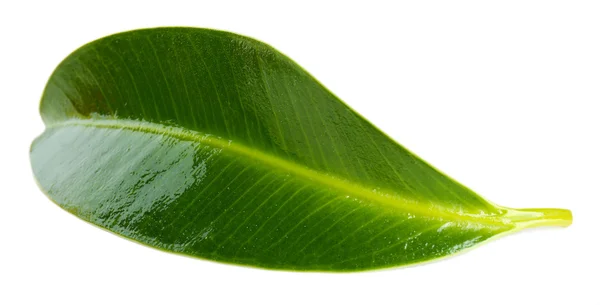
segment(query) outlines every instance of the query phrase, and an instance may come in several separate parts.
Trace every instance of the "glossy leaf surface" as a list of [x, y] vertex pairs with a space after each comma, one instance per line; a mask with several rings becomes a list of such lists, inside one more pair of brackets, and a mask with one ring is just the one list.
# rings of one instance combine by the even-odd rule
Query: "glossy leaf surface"
[[85, 45], [66, 58], [53, 73], [46, 87], [40, 107], [46, 130], [31, 146], [31, 163], [38, 183], [51, 199], [64, 209], [87, 221], [123, 236], [160, 249], [225, 262], [279, 269], [348, 271], [406, 265], [450, 255], [501, 234], [539, 225], [568, 225], [572, 221], [570, 211], [555, 209], [513, 210], [496, 206], [436, 170], [392, 140], [339, 100], [299, 66], [269, 46], [255, 40], [225, 32], [187, 28], [158, 28], [116, 34]]

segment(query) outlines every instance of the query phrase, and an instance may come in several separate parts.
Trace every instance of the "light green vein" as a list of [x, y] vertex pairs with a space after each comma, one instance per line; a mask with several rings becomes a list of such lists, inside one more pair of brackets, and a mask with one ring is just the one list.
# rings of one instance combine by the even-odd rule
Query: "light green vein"
[[[107, 73], [105, 74], [98, 74], [104, 78], [105, 80], [109, 80], [104, 75], [108, 74], [113, 81], [112, 83], [115, 84], [120, 83], [114, 75], [112, 69], [107, 65], [107, 61], [106, 60], [102, 60], [102, 57], [97, 48], [91, 48], [91, 50], [93, 50], [95, 55], [97, 59], [96, 61], [90, 61], [89, 64], [91, 64], [95, 62], [99, 62], [103, 68], [104, 68]], [[115, 86], [120, 98], [124, 100], [128, 100], [128, 96], [127, 98], [122, 92], [119, 86]], [[112, 101], [106, 100], [107, 104]], [[122, 106], [127, 106], [127, 104], [126, 104]], [[111, 82], [106, 82], [109, 83]]]
[[402, 197], [390, 190], [384, 190], [372, 191], [373, 187], [368, 187], [338, 177], [313, 170], [305, 166], [288, 161], [233, 141], [213, 136], [204, 135], [198, 132], [181, 128], [139, 121], [104, 118], [99, 118], [90, 120], [74, 119], [46, 126], [50, 129], [71, 126], [83, 126], [99, 128], [125, 129], [135, 131], [160, 135], [166, 135], [186, 141], [191, 141], [220, 148], [230, 153], [256, 161], [283, 173], [288, 173], [314, 184], [336, 190], [343, 194], [355, 196], [359, 198], [380, 204], [401, 213], [414, 213], [425, 217], [445, 219], [451, 221], [464, 221], [499, 226], [514, 226], [510, 219], [499, 217], [495, 215], [458, 213], [455, 211], [447, 210], [440, 206], [421, 205], [415, 198]]
[[[267, 198], [263, 199], [261, 203], [257, 206], [247, 215], [237, 215], [245, 219], [231, 232], [230, 236], [234, 236], [251, 218], [255, 213], [263, 207], [265, 203], [269, 202], [270, 199], [276, 195], [289, 184], [289, 183], [294, 180], [290, 179], [279, 186], [275, 191], [271, 191], [270, 195]], [[248, 201], [242, 209], [243, 211], [247, 208], [258, 199], [259, 199], [263, 196], [260, 196], [263, 192], [268, 191], [272, 183], [279, 182], [275, 179], [272, 179], [268, 184], [264, 185], [261, 191], [255, 195], [253, 199]], [[229, 221], [228, 225], [234, 221], [235, 217]]]
[[374, 256], [383, 252], [387, 251], [404, 243], [408, 242], [421, 235], [428, 232], [440, 227], [440, 224], [438, 223], [418, 231], [416, 231], [412, 234], [403, 239], [397, 241], [390, 245], [388, 245], [378, 250], [371, 252], [349, 259], [338, 262], [335, 264], [343, 264], [351, 261], [358, 260], [362, 259], [369, 256]]
[[[81, 66], [86, 69], [89, 73], [89, 74], [93, 79], [96, 84], [96, 86], [100, 91], [102, 95], [103, 100], [104, 99], [109, 111], [111, 114], [115, 114], [115, 113], [110, 104], [106, 100], [108, 96], [106, 94], [103, 90], [102, 88], [103, 88], [98, 81], [96, 74], [87, 66], [87, 63], [82, 60], [78, 57], [74, 59], [79, 61]], [[94, 101], [99, 109], [97, 110], [100, 110], [100, 106], [97, 102], [95, 98]]]
[[[336, 196], [324, 203], [304, 217], [298, 221], [297, 221], [295, 225], [282, 234], [280, 238], [269, 246], [269, 247], [264, 250], [268, 251], [276, 246], [282, 242], [288, 235], [296, 230], [303, 224], [308, 220], [312, 218], [312, 216], [316, 214], [333, 203], [341, 199], [341, 198]], [[299, 239], [308, 233], [306, 232], [300, 235], [292, 244], [288, 246], [288, 249], [297, 243]], [[318, 223], [323, 220], [322, 218]]]
[[[182, 70], [182, 63], [180, 60], [180, 56], [178, 55], [178, 51], [173, 51], [173, 55], [177, 62], [177, 65], [179, 73], [181, 77], [181, 83], [183, 84], [185, 92], [187, 97], [188, 105], [190, 113], [194, 113], [192, 104], [192, 100], [190, 96], [187, 84], [187, 80]], [[196, 115], [191, 115], [195, 127], [198, 128], [199, 126], [196, 119]], [[173, 39], [173, 43], [175, 44], [174, 37]]]
[[337, 224], [344, 220], [350, 215], [354, 213], [363, 207], [359, 205], [358, 206], [352, 209], [348, 212], [340, 217], [336, 220], [331, 223], [328, 227], [324, 229], [320, 228], [321, 233], [317, 234], [308, 242], [304, 244], [306, 245], [299, 250], [295, 252], [299, 253], [303, 253], [305, 249], [306, 249], [315, 242], [322, 236], [329, 233]]
[[230, 128], [227, 123], [228, 121], [225, 116], [225, 112], [223, 106], [220, 94], [213, 76], [209, 68], [204, 59], [204, 54], [196, 46], [190, 35], [185, 37], [187, 37], [191, 44], [194, 50], [198, 56], [197, 56], [200, 60], [205, 68], [206, 73], [207, 73], [215, 91], [215, 95], [219, 104], [221, 110], [220, 112], [223, 117], [223, 122], [227, 136], [231, 136]]
[[297, 195], [307, 187], [307, 185], [305, 185], [295, 191], [288, 199], [282, 203], [281, 203], [279, 207], [272, 215], [268, 220], [264, 221], [260, 227], [258, 227], [256, 231], [249, 237], [247, 239], [243, 244], [242, 242], [235, 253], [237, 254], [241, 248], [250, 242], [266, 225], [269, 221], [271, 219], [275, 219], [275, 218], [278, 214], [282, 208], [284, 206], [289, 202], [293, 200]]
[[[193, 219], [186, 224], [181, 230], [179, 230], [180, 233], [185, 232], [185, 228], [186, 229], [195, 223], [199, 217], [204, 216], [203, 213], [217, 198], [220, 198], [221, 194], [237, 181], [237, 179], [245, 173], [245, 171], [249, 169], [249, 167], [247, 167], [242, 170], [232, 179], [231, 179], [229, 183], [223, 187], [221, 189], [217, 194], [213, 196], [211, 200], [203, 204], [204, 205], [201, 211], [198, 212]], [[241, 185], [243, 183], [241, 183], [237, 185]]]
[[285, 137], [284, 137], [279, 118], [273, 107], [273, 102], [270, 91], [271, 91], [266, 80], [266, 76], [263, 68], [262, 67], [262, 61], [258, 55], [256, 55], [257, 67], [259, 70], [260, 77], [264, 86], [265, 94], [270, 103], [271, 108], [275, 121], [277, 129], [279, 132], [282, 148], [288, 155], [288, 149]]
[[[160, 112], [158, 108], [156, 106], [156, 96], [153, 89], [151, 89], [155, 86], [150, 86], [149, 91], [152, 97], [153, 107], [155, 111], [156, 115], [156, 117], [160, 117]], [[132, 53], [136, 59], [138, 66], [142, 67], [144, 66], [139, 58], [139, 57], [131, 41], [129, 40], [125, 40], [130, 43], [129, 44], [128, 46]], [[146, 79], [146, 83], [147, 82], [151, 81], [147, 74], [145, 69], [141, 69], [142, 73]]]
[[121, 66], [124, 67], [127, 72], [136, 93], [136, 96], [138, 100], [138, 104], [141, 110], [144, 117], [144, 118], [148, 118], [149, 117], [146, 112], [144, 105], [142, 101], [142, 95], [141, 95], [134, 77], [133, 73], [131, 72], [130, 65], [128, 65], [125, 61], [123, 57], [118, 50], [114, 50], [111, 46], [112, 45], [107, 45], [107, 50], [111, 51], [121, 62]]
[[178, 122], [180, 116], [178, 112], [178, 107], [173, 95], [172, 90], [161, 63], [161, 60], [158, 55], [155, 47], [150, 37], [146, 37], [146, 38], [149, 43], [159, 68], [164, 81], [168, 92], [172, 103], [175, 116]]
[[[341, 167], [342, 167], [345, 172], [347, 176], [350, 176], [350, 173], [344, 161], [344, 158], [341, 156], [340, 151], [337, 145], [336, 141], [333, 140], [331, 133], [328, 127], [327, 128], [328, 124], [326, 124], [321, 113], [321, 111], [316, 111], [314, 112], [321, 122], [324, 130], [324, 132], [328, 137], [332, 146], [332, 148], [335, 153], [339, 159]], [[317, 102], [311, 93], [311, 90], [307, 90], [306, 92], [310, 98], [311, 102], [317, 104]], [[316, 145], [320, 145], [320, 142], [319, 144]]]
[[225, 57], [227, 60], [233, 80], [232, 85], [234, 87], [237, 94], [238, 101], [239, 105], [240, 106], [242, 111], [241, 112], [244, 119], [244, 128], [248, 137], [248, 142], [249, 140], [250, 144], [254, 144], [254, 137], [251, 135], [250, 130], [250, 125], [248, 122], [247, 116], [246, 114], [247, 112], [245, 108], [244, 103], [241, 96], [238, 84], [238, 82], [235, 75], [236, 74], [233, 68], [233, 65], [229, 56], [225, 55]]
[[[317, 256], [317, 261], [324, 257], [331, 251], [335, 249], [341, 245], [347, 240], [352, 237], [361, 230], [373, 224], [380, 219], [390, 215], [388, 215], [381, 213], [374, 217], [370, 220], [366, 222], [360, 224], [360, 225], [350, 232], [346, 234], [346, 236], [332, 245], [327, 249], [318, 257]], [[358, 221], [362, 221], [362, 219], [358, 219]]]

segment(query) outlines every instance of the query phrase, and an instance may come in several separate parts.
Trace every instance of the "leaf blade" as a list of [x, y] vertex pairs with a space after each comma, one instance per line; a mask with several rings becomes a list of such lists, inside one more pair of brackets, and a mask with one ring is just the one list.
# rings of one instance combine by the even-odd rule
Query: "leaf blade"
[[[543, 212], [510, 210], [493, 205], [458, 183], [442, 174], [396, 143], [345, 105], [293, 62], [264, 44], [229, 33], [183, 28], [162, 28], [117, 34], [86, 45], [64, 60], [51, 77], [42, 100], [41, 112], [48, 129], [32, 146], [32, 167], [41, 186], [55, 202], [80, 217], [122, 235], [162, 249], [210, 259], [274, 268], [304, 270], [358, 270], [409, 264], [445, 256], [498, 235], [534, 224], [548, 224]], [[545, 213], [556, 215], [553, 224], [570, 224], [570, 215], [552, 210]], [[134, 162], [135, 166], [122, 163], [123, 159]]]

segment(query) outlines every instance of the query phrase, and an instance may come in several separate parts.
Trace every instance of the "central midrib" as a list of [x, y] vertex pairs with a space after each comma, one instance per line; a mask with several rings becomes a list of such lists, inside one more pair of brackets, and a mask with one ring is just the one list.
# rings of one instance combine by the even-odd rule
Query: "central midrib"
[[514, 226], [509, 219], [498, 216], [486, 216], [470, 214], [460, 214], [439, 208], [421, 207], [391, 192], [380, 191], [374, 193], [371, 189], [332, 175], [327, 175], [315, 170], [277, 157], [250, 147], [212, 135], [207, 135], [193, 130], [142, 121], [104, 118], [93, 118], [91, 119], [72, 119], [48, 125], [48, 129], [70, 126], [78, 126], [117, 129], [122, 129], [159, 135], [165, 135], [185, 141], [192, 141], [218, 148], [222, 148], [248, 158], [258, 160], [267, 165], [303, 178], [313, 183], [323, 184], [359, 198], [372, 201], [399, 209], [406, 213], [412, 213], [432, 218], [442, 218], [450, 221], [467, 222], [497, 226]]

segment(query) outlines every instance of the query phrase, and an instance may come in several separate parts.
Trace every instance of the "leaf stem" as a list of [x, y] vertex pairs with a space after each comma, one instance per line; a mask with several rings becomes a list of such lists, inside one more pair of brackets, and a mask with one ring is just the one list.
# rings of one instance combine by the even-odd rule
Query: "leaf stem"
[[505, 217], [509, 219], [521, 229], [546, 226], [556, 226], [567, 227], [572, 224], [572, 214], [570, 210], [563, 209], [543, 208], [529, 208], [527, 209], [508, 209]]

